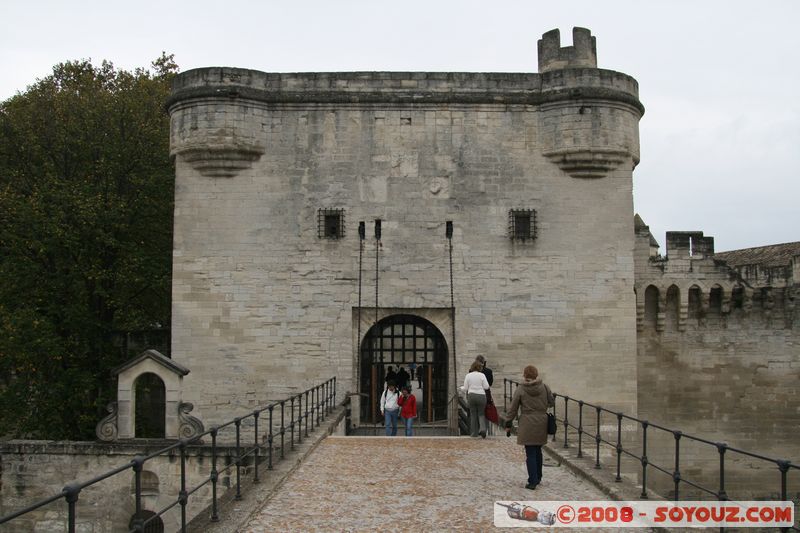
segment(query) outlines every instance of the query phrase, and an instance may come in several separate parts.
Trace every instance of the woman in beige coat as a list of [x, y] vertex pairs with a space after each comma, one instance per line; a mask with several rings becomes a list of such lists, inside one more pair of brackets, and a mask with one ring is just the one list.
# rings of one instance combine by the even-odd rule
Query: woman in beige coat
[[514, 393], [511, 405], [506, 415], [507, 425], [510, 426], [520, 411], [517, 438], [517, 443], [525, 447], [528, 476], [527, 488], [533, 490], [541, 482], [542, 474], [542, 446], [547, 442], [547, 408], [554, 405], [554, 398], [549, 388], [538, 377], [538, 371], [535, 366], [529, 365], [524, 368], [523, 375], [523, 383], [517, 387]]

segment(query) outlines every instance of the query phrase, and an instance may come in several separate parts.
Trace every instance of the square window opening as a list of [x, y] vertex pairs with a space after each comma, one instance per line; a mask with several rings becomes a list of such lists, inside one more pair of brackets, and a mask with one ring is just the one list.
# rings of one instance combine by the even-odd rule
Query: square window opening
[[509, 238], [523, 241], [536, 239], [537, 234], [536, 211], [532, 209], [513, 209], [509, 211]]
[[320, 209], [318, 215], [318, 234], [319, 238], [332, 239], [334, 240], [343, 238], [345, 234], [344, 213], [344, 209]]

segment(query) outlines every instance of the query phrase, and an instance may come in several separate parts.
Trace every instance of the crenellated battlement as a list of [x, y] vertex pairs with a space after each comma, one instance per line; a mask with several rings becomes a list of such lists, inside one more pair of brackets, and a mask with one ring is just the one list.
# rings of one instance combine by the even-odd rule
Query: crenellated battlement
[[774, 327], [790, 330], [799, 326], [795, 301], [800, 292], [800, 286], [792, 273], [796, 264], [800, 263], [800, 243], [790, 243], [719, 253], [714, 253], [714, 237], [704, 236], [703, 231], [673, 231], [666, 234], [666, 256], [659, 255], [657, 245], [644, 222], [637, 216], [635, 221], [636, 235], [635, 270], [637, 302], [637, 330], [641, 332], [650, 324], [658, 332], [676, 330], [681, 332], [732, 327], [743, 328]]
[[704, 236], [702, 231], [687, 232], [685, 231], [672, 231], [666, 233], [666, 239], [667, 257], [671, 259], [684, 259], [688, 258], [699, 259], [714, 256], [714, 238], [709, 236]]
[[591, 35], [591, 31], [585, 28], [573, 27], [573, 46], [561, 47], [560, 30], [554, 29], [546, 32], [538, 42], [538, 67], [539, 73], [568, 68], [597, 68], [596, 38]]

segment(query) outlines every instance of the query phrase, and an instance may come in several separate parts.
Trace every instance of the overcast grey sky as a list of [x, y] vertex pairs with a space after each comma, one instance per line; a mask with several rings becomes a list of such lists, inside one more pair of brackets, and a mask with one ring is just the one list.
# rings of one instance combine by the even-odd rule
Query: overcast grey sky
[[570, 44], [572, 26], [588, 27], [597, 38], [598, 66], [631, 74], [639, 81], [641, 99], [647, 110], [641, 122], [641, 162], [634, 173], [634, 206], [664, 248], [665, 230], [700, 230], [715, 237], [717, 251], [800, 240], [800, 39], [800, 0], [557, 1], [418, 1], [386, 2], [378, 0], [263, 1], [80, 1], [2, 0], [0, 14], [0, 101], [50, 73], [54, 63], [75, 59], [109, 60], [123, 68], [146, 66], [163, 51], [174, 54], [181, 69], [221, 65], [269, 71], [349, 71], [356, 70], [537, 72], [537, 40], [549, 29], [560, 28], [563, 44]]

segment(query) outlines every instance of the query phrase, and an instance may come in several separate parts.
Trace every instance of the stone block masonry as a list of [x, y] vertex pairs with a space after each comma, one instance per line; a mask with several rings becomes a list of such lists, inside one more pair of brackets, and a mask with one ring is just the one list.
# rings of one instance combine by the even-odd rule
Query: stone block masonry
[[[639, 160], [638, 122], [643, 112], [636, 81], [627, 75], [582, 64], [547, 69], [540, 74], [452, 73], [337, 73], [273, 74], [234, 68], [201, 68], [178, 75], [170, 102], [172, 154], [176, 157], [176, 183], [172, 358], [191, 369], [183, 394], [207, 426], [248, 409], [252, 404], [337, 374], [342, 390], [357, 391], [358, 344], [353, 313], [358, 304], [358, 221], [365, 221], [370, 229], [364, 252], [363, 305], [374, 307], [376, 246], [370, 235], [373, 219], [383, 220], [378, 307], [426, 310], [451, 305], [445, 220], [454, 222], [453, 249], [457, 346], [445, 330], [449, 353], [457, 349], [456, 369], [448, 358], [448, 381], [452, 389], [452, 371], [461, 379], [477, 353], [486, 354], [497, 378], [520, 376], [523, 366], [536, 363], [553, 387], [568, 393], [590, 391], [594, 400], [636, 412], [636, 346], [633, 277], [632, 169]], [[536, 210], [536, 238], [525, 241], [509, 237], [509, 214], [512, 209]], [[345, 232], [342, 239], [319, 238], [319, 209], [344, 209]]]
[[[638, 217], [635, 259], [638, 318], [638, 370], [640, 415], [668, 427], [769, 457], [796, 462], [800, 457], [796, 436], [800, 415], [800, 317], [795, 306], [800, 287], [793, 273], [800, 260], [800, 243], [790, 243], [715, 254], [712, 237], [703, 236], [703, 232], [668, 232], [665, 258], [657, 254], [648, 227]], [[778, 466], [729, 453], [726, 471], [727, 490], [759, 498], [779, 497]], [[706, 486], [716, 487], [718, 481], [715, 466], [719, 461], [716, 448], [683, 443], [681, 450], [686, 475], [693, 475]], [[652, 440], [653, 449], [647, 453], [653, 463], [672, 465], [675, 440], [668, 434], [665, 438]], [[800, 478], [790, 474], [788, 490], [793, 499], [800, 497]], [[672, 481], [663, 476], [661, 480], [668, 488]]]
[[[82, 482], [130, 462], [137, 455], [150, 453], [165, 446], [164, 441], [148, 446], [140, 443], [115, 444], [84, 442], [28, 441], [10, 441], [0, 445], [1, 488], [0, 517], [61, 492], [66, 483], [76, 480]], [[76, 524], [77, 531], [120, 533], [129, 531], [128, 526], [135, 513], [135, 488], [133, 471], [127, 471], [104, 480], [81, 491], [76, 508], [77, 519]], [[180, 459], [178, 455], [156, 457], [146, 462], [143, 471], [142, 505], [144, 510], [156, 511], [164, 508], [177, 499], [180, 483]], [[67, 507], [62, 499], [16, 519], [5, 527], [9, 527], [8, 531], [63, 531], [66, 523]], [[211, 452], [209, 447], [189, 446], [187, 450], [187, 486], [193, 487], [208, 478], [211, 468]], [[211, 487], [207, 485], [191, 495], [187, 507], [187, 516], [192, 516], [206, 507], [211, 502]], [[162, 517], [166, 531], [177, 531], [180, 526], [180, 509], [176, 506]], [[231, 464], [235, 450], [220, 448], [219, 452], [218, 469]], [[231, 486], [231, 470], [220, 475], [219, 493]]]

